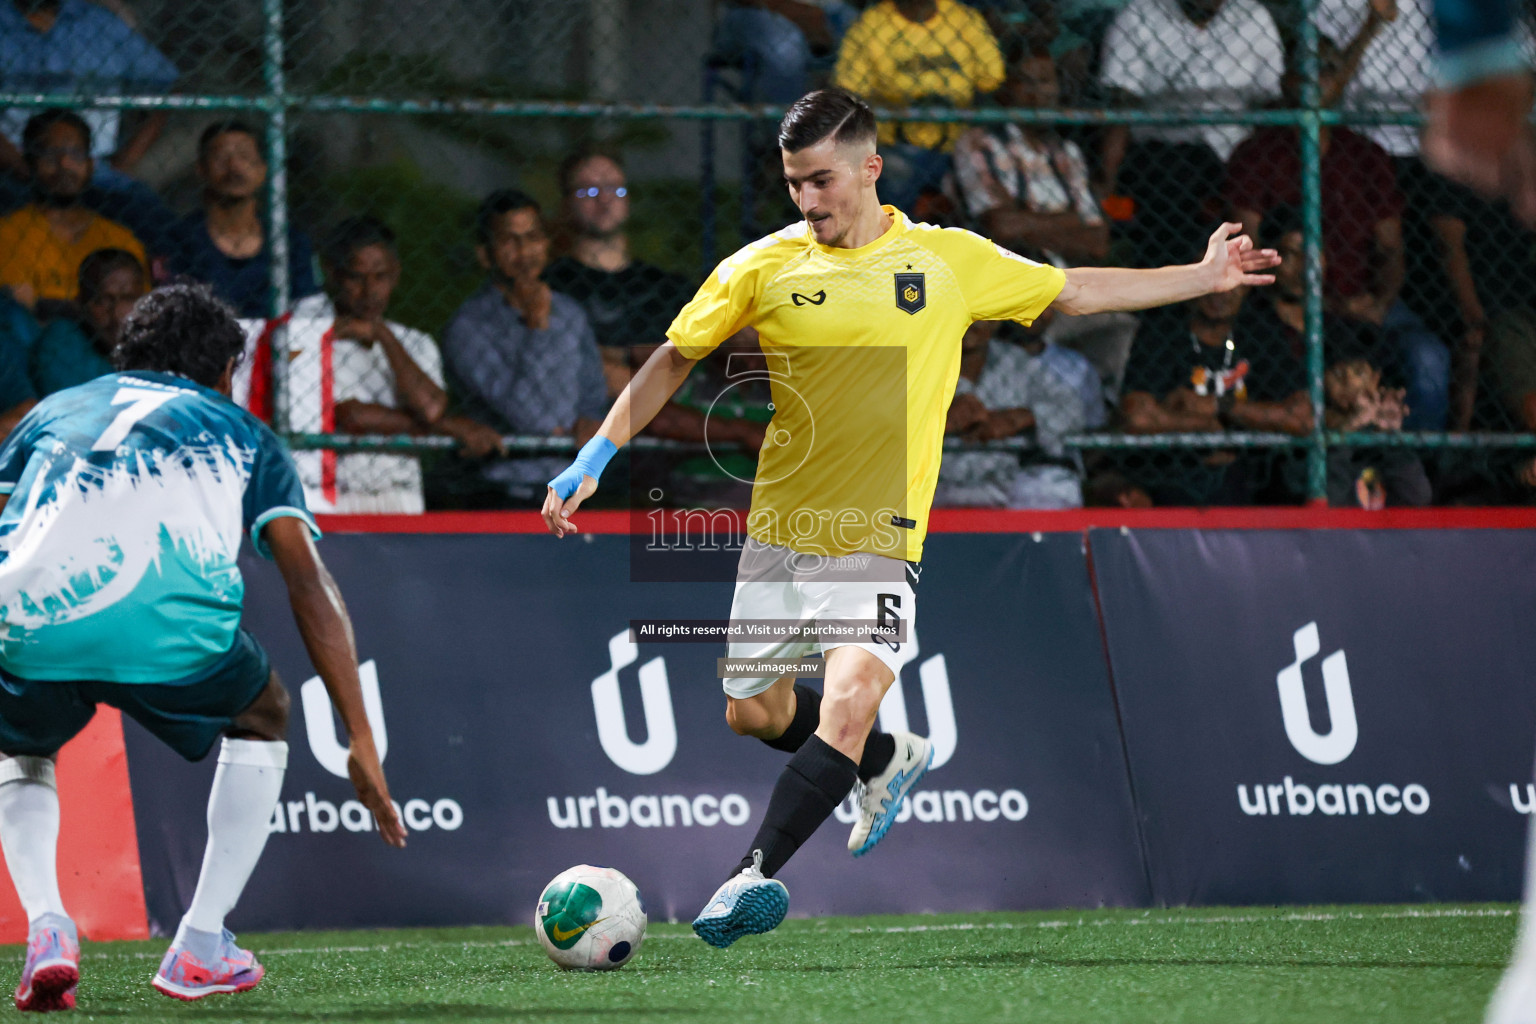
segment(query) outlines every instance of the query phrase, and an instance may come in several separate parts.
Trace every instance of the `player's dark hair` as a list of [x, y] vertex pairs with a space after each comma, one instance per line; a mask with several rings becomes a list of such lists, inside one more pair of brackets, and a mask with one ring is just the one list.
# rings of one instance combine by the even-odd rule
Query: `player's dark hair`
[[615, 151], [597, 147], [586, 147], [575, 152], [564, 158], [558, 168], [558, 181], [563, 199], [570, 199], [574, 184], [574, 180], [577, 169], [589, 161], [596, 159], [603, 159], [612, 163], [623, 173], [627, 173], [622, 156]]
[[809, 93], [791, 105], [781, 122], [778, 135], [779, 148], [791, 153], [798, 152], [831, 137], [836, 144], [855, 143], [873, 143], [876, 138], [876, 118], [870, 106], [854, 94], [839, 88], [826, 88]]
[[392, 229], [379, 218], [369, 215], [348, 217], [337, 224], [327, 236], [321, 247], [321, 259], [325, 266], [338, 269], [345, 268], [352, 256], [362, 249], [374, 246], [384, 247], [398, 258], [396, 236]]
[[1300, 210], [1295, 205], [1286, 203], [1275, 206], [1264, 214], [1255, 243], [1262, 248], [1277, 248], [1285, 235], [1303, 230]]
[[155, 289], [138, 301], [124, 322], [111, 356], [113, 364], [120, 371], [141, 370], [174, 373], [209, 388], [217, 388], [231, 359], [238, 361], [244, 353], [245, 335], [232, 308], [214, 296], [206, 284], [178, 283]]
[[81, 303], [88, 302], [97, 295], [103, 282], [109, 274], [122, 269], [132, 269], [138, 273], [142, 282], [145, 278], [145, 269], [135, 255], [124, 250], [112, 248], [94, 250], [83, 259], [77, 272], [78, 298]]
[[253, 140], [264, 161], [265, 151], [263, 136], [248, 122], [238, 119], [223, 119], [208, 125], [199, 136], [197, 148], [197, 161], [202, 164], [206, 159], [210, 148], [215, 141], [224, 135], [233, 133], [246, 135]]
[[90, 151], [92, 134], [89, 124], [79, 115], [73, 111], [62, 108], [48, 108], [32, 116], [25, 124], [22, 135], [22, 148], [25, 159], [29, 162], [35, 161], [40, 154], [43, 139], [49, 128], [57, 124], [65, 124], [77, 130], [83, 138], [86, 150]]
[[477, 211], [475, 227], [476, 241], [482, 245], [490, 245], [496, 225], [500, 218], [509, 213], [525, 209], [532, 209], [542, 218], [542, 212], [537, 201], [530, 195], [520, 190], [508, 188], [497, 190], [489, 194], [481, 203]]

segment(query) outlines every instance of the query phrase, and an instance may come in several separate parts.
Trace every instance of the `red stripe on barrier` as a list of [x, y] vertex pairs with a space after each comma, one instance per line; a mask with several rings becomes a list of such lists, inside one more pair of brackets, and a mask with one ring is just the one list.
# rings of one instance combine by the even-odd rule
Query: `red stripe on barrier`
[[[1536, 508], [1426, 508], [1377, 510], [1276, 507], [1272, 508], [1230, 508], [1086, 509], [1055, 511], [963, 509], [934, 510], [930, 520], [930, 533], [1003, 533], [1074, 532], [1092, 528], [1189, 529], [1536, 529]], [[534, 534], [547, 532], [540, 513], [531, 511], [509, 512], [436, 512], [420, 515], [318, 516], [322, 530], [339, 533]], [[582, 532], [597, 534], [644, 533], [649, 528], [643, 513], [622, 510], [580, 511], [572, 520]], [[699, 533], [708, 527], [700, 516], [688, 528]], [[677, 525], [675, 515], [668, 526]]]
[[[89, 725], [60, 751], [57, 776], [61, 810], [58, 863], [62, 901], [84, 937], [94, 940], [144, 939], [149, 937], [139, 852], [120, 713], [102, 705]], [[25, 943], [28, 923], [8, 874], [0, 864], [0, 943]]]

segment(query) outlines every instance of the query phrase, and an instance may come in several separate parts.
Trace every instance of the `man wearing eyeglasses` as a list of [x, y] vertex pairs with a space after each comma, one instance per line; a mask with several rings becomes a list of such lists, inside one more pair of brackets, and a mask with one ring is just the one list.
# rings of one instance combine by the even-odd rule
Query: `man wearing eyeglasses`
[[654, 348], [664, 343], [673, 313], [690, 298], [693, 290], [686, 280], [659, 267], [631, 257], [626, 227], [630, 215], [629, 190], [620, 157], [588, 150], [567, 158], [561, 166], [562, 220], [558, 249], [563, 253], [546, 271], [543, 278], [553, 290], [572, 296], [585, 310], [602, 353], [609, 396], [615, 397]]
[[103, 248], [125, 249], [147, 267], [144, 249], [131, 230], [86, 208], [80, 201], [93, 173], [90, 128], [78, 114], [61, 109], [47, 109], [29, 119], [23, 133], [23, 153], [32, 178], [33, 202], [0, 220], [0, 285], [8, 287], [18, 302], [32, 310], [39, 300], [75, 300], [80, 264], [90, 253]]

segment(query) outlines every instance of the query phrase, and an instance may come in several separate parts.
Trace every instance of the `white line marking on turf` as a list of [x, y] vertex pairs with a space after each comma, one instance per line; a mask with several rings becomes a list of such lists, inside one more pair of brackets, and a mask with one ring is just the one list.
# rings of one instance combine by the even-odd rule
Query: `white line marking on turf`
[[[1021, 931], [1083, 927], [1109, 927], [1123, 925], [1199, 925], [1252, 924], [1270, 922], [1295, 923], [1318, 923], [1347, 921], [1477, 918], [1505, 918], [1518, 916], [1519, 910], [1500, 908], [1470, 909], [1453, 908], [1440, 910], [1410, 910], [1373, 913], [1298, 913], [1271, 915], [1229, 915], [1194, 917], [1150, 917], [1079, 919], [1056, 919], [1025, 923], [1003, 922], [961, 922], [927, 925], [850, 928], [837, 930], [836, 934], [895, 934], [994, 930]], [[536, 941], [506, 939], [451, 942], [405, 942], [365, 945], [275, 948], [254, 950], [261, 956], [326, 955], [344, 953], [381, 953], [427, 948], [491, 949], [537, 945]], [[91, 949], [81, 955], [86, 958], [159, 959], [164, 955], [159, 952]], [[647, 934], [647, 941], [696, 939], [691, 932]], [[822, 929], [822, 933], [832, 933], [833, 929]]]

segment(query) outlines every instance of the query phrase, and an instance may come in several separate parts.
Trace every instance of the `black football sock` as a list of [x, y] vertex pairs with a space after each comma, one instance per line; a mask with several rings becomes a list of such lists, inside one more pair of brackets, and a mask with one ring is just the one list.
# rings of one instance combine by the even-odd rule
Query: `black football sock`
[[762, 851], [761, 871], [767, 877], [772, 877], [831, 814], [852, 788], [857, 777], [857, 764], [813, 734], [783, 769], [775, 786], [762, 824], [752, 842], [748, 854], [732, 872], [733, 876], [753, 864], [752, 851]]
[[[795, 684], [796, 708], [792, 722], [779, 737], [762, 741], [771, 748], [792, 753], [798, 751], [819, 725], [819, 710], [822, 698], [821, 693], [802, 684]], [[886, 769], [895, 753], [895, 740], [890, 734], [881, 732], [876, 725], [868, 736], [858, 767], [858, 778], [865, 783]]]
[[858, 778], [863, 782], [867, 782], [887, 768], [894, 757], [896, 747], [894, 738], [891, 734], [882, 732], [877, 728], [872, 730], [866, 741], [858, 767]]
[[796, 700], [796, 706], [792, 722], [778, 738], [762, 740], [765, 744], [774, 749], [794, 753], [814, 734], [819, 724], [819, 710], [822, 698], [820, 693], [803, 684], [796, 684], [793, 689]]

